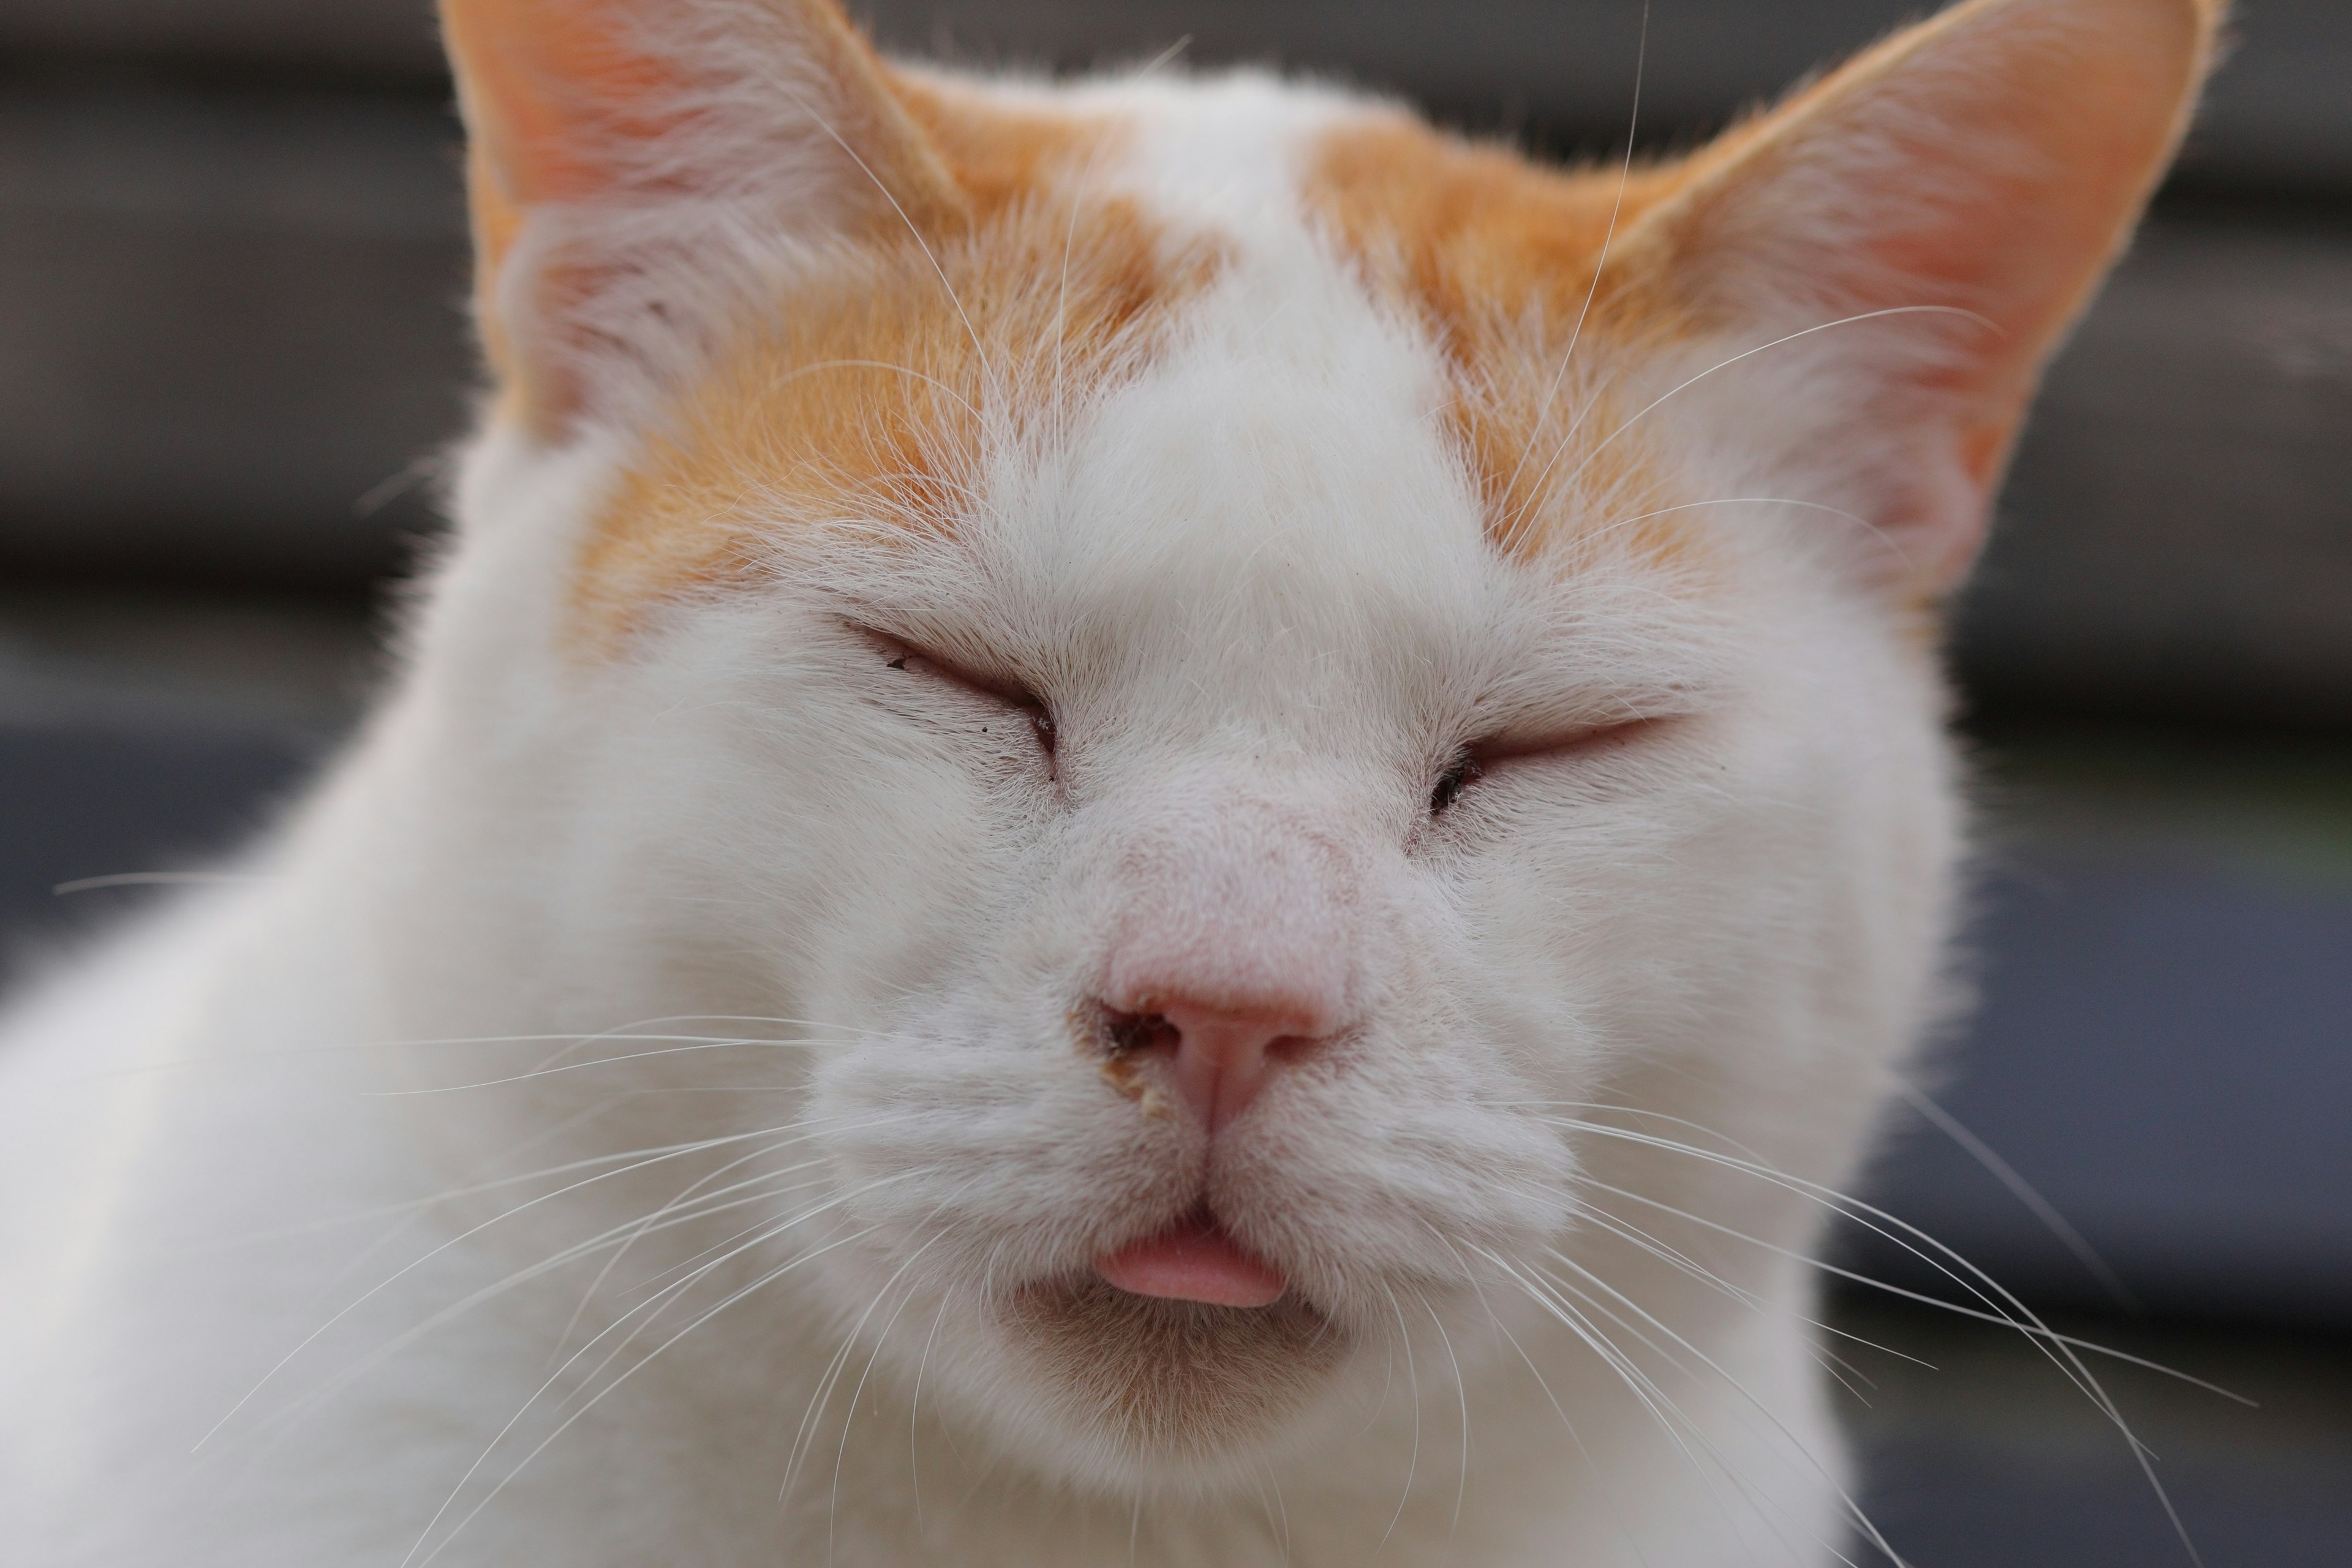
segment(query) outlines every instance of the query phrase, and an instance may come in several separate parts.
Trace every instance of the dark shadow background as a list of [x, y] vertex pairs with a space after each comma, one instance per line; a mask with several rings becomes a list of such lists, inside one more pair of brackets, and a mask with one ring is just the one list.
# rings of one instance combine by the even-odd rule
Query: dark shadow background
[[[1892, 1143], [1870, 1193], [2079, 1331], [2261, 1397], [2253, 1412], [2137, 1372], [2116, 1380], [2212, 1568], [2352, 1563], [2352, 3], [2244, 0], [2238, 49], [2142, 241], [2053, 374], [1957, 638], [1970, 727], [1985, 760], [1990, 849], [1973, 942], [1985, 1005], [1925, 1080], [1937, 1105], [1998, 1158], [1916, 1123]], [[135, 891], [52, 892], [72, 879], [187, 866], [254, 827], [344, 729], [368, 686], [383, 585], [433, 532], [436, 456], [465, 424], [471, 375], [457, 132], [425, 0], [0, 0], [0, 937], [17, 956], [117, 914]], [[1411, 96], [1454, 124], [1596, 157], [1623, 145], [1641, 19], [1639, 0], [892, 0], [863, 8], [891, 44], [971, 59], [1066, 66], [1149, 58], [1181, 37], [1194, 63], [1274, 59]], [[1856, 1352], [1872, 1510], [1917, 1568], [2103, 1568], [2189, 1562], [2122, 1441], [2086, 1399], [2018, 1338], [1854, 1286], [1838, 1294], [1840, 1323], [1944, 1369]], [[1677, 145], [1920, 8], [1891, 0], [1654, 0], [1638, 141]], [[1842, 1255], [1857, 1273], [1968, 1303], [1968, 1294], [1906, 1250], [1853, 1226]], [[2029, 1184], [2080, 1235], [2063, 1238], [2014, 1190]]]

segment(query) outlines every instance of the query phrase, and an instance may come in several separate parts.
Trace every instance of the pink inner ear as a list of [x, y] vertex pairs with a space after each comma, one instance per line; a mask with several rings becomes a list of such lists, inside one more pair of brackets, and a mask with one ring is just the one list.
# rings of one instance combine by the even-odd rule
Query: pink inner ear
[[[442, 0], [443, 20], [472, 142], [469, 166], [484, 339], [516, 413], [537, 426], [560, 426], [589, 394], [573, 380], [577, 348], [626, 332], [608, 319], [583, 333], [585, 307], [645, 262], [646, 225], [576, 223], [542, 275], [519, 281], [505, 276], [534, 208], [612, 199], [650, 206], [695, 191], [731, 191], [766, 217], [843, 235], [883, 222], [945, 233], [969, 217], [969, 202], [955, 175], [909, 113], [881, 62], [833, 0], [709, 4], [703, 0]], [[670, 48], [663, 29], [679, 29]]]
[[518, 205], [589, 197], [611, 187], [615, 171], [595, 150], [646, 142], [676, 127], [678, 116], [659, 108], [681, 85], [667, 63], [622, 48], [593, 0], [444, 0], [445, 25], [475, 136], [485, 143], [508, 198]]
[[[2110, 138], [2085, 134], [2042, 104], [2026, 112], [2016, 101], [2037, 87], [2035, 71], [2006, 91], [1969, 105], [1972, 115], [1948, 129], [1958, 145], [1917, 147], [1907, 182], [1894, 181], [1877, 198], [1898, 220], [1879, 235], [1865, 235], [1858, 250], [1895, 292], [1861, 297], [1864, 308], [1887, 308], [1911, 302], [1950, 303], [1979, 313], [1991, 324], [1982, 334], [1959, 336], [1971, 353], [1933, 378], [1958, 390], [2000, 396], [2034, 370], [2099, 280], [2136, 216], [2151, 171], [2147, 159], [2120, 160]], [[2064, 133], [2046, 141], [2034, 132]]]
[[1984, 329], [1913, 319], [1934, 350], [1917, 362], [1911, 388], [1936, 395], [1918, 406], [1915, 449], [1945, 468], [1882, 521], [1939, 592], [1968, 561], [2041, 367], [2107, 269], [2168, 159], [2206, 65], [2217, 8], [2203, 0], [1971, 0], [1865, 54], [1777, 111], [1693, 159], [1687, 185], [1654, 213], [1675, 269], [1703, 295], [1739, 303], [1779, 295], [1840, 314], [1948, 306], [1984, 317]]
[[[676, 128], [680, 116], [664, 106], [673, 101], [680, 82], [666, 63], [622, 47], [601, 0], [442, 0], [444, 25], [470, 136], [469, 194], [476, 235], [480, 318], [491, 362], [530, 420], [557, 422], [570, 414], [577, 395], [566, 377], [519, 351], [499, 310], [499, 280], [530, 208], [543, 203], [590, 199], [613, 190], [625, 177], [614, 156], [619, 150], [645, 144]], [[595, 292], [595, 281], [575, 268], [540, 281], [548, 317], [561, 321], [571, 304]]]

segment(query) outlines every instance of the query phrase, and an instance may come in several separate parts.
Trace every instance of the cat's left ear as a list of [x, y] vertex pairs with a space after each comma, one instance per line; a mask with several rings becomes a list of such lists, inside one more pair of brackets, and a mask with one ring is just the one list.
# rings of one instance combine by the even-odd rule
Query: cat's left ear
[[1625, 275], [1666, 279], [1682, 310], [1737, 348], [1820, 327], [1795, 351], [1842, 416], [1836, 429], [1806, 436], [1858, 475], [1857, 495], [1890, 548], [1878, 571], [1907, 597], [1938, 596], [1958, 583], [1977, 552], [2020, 424], [2044, 364], [2119, 251], [2177, 147], [2210, 61], [2225, 0], [1970, 0], [1874, 47], [1789, 102], [1696, 154], [1680, 171], [1677, 189], [1633, 226], [1619, 254]]
[[614, 389], [609, 384], [732, 301], [712, 297], [748, 280], [730, 274], [743, 236], [780, 231], [818, 246], [898, 226], [940, 236], [964, 221], [966, 196], [894, 90], [884, 66], [832, 0], [441, 0], [441, 14], [469, 136], [469, 187], [478, 252], [478, 305], [484, 342], [504, 393], [502, 413], [553, 437]]

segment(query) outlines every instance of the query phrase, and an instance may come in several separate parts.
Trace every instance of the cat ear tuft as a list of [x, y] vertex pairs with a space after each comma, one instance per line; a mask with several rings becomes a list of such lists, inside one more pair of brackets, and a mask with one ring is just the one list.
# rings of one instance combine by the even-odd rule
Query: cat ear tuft
[[1852, 432], [1885, 431], [1895, 447], [1879, 455], [1874, 522], [1893, 547], [1884, 571], [1905, 595], [1933, 598], [1955, 585], [1978, 551], [2015, 435], [2042, 367], [2117, 255], [2176, 149], [2213, 51], [2222, 0], [1970, 0], [1895, 37], [1689, 159], [1672, 195], [1643, 216], [1622, 253], [1626, 269], [1664, 280], [1698, 321], [1759, 342], [1852, 316], [1873, 320], [1813, 334], [1817, 362], [1853, 371]]
[[947, 233], [964, 219], [964, 194], [894, 91], [885, 67], [831, 0], [441, 0], [441, 16], [469, 137], [468, 181], [477, 246], [478, 306], [485, 345], [505, 396], [500, 411], [552, 437], [596, 399], [598, 370], [668, 331], [725, 278], [729, 236], [779, 227], [814, 242], [912, 226], [919, 236]]

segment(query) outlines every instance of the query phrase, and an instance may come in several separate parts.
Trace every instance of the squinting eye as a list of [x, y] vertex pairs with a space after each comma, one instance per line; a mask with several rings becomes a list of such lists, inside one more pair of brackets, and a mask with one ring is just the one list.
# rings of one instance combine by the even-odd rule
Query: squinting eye
[[1465, 752], [1448, 767], [1436, 782], [1430, 799], [1429, 809], [1433, 816], [1442, 814], [1458, 799], [1465, 788], [1479, 776], [1483, 771], [1475, 756]]
[[1046, 759], [1050, 769], [1056, 759], [1058, 737], [1056, 723], [1044, 700], [1032, 692], [966, 673], [935, 657], [908, 648], [877, 634], [871, 634], [881, 647], [887, 669], [941, 679], [981, 697], [1016, 710], [1025, 718]]
[[1490, 766], [1516, 768], [1525, 763], [1550, 761], [1565, 762], [1602, 752], [1660, 727], [1661, 721], [1644, 718], [1604, 724], [1546, 738], [1516, 742], [1507, 736], [1482, 742], [1477, 751], [1464, 750], [1437, 779], [1430, 795], [1428, 809], [1433, 817], [1443, 815], [1458, 801], [1467, 788], [1487, 775]]

